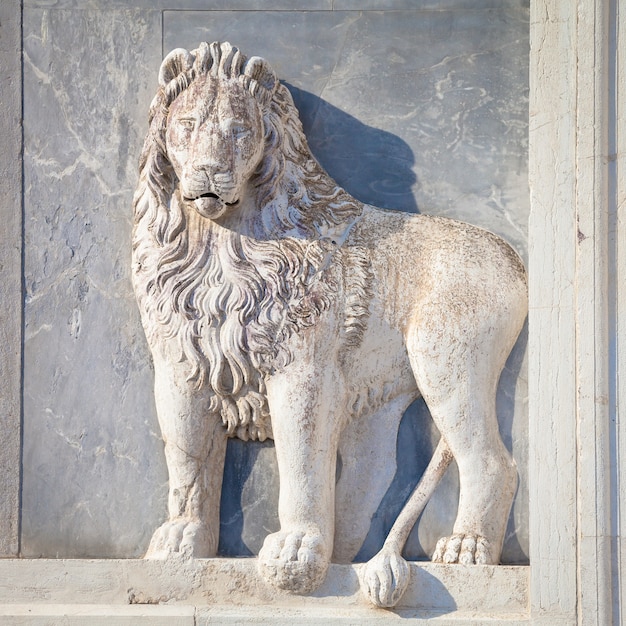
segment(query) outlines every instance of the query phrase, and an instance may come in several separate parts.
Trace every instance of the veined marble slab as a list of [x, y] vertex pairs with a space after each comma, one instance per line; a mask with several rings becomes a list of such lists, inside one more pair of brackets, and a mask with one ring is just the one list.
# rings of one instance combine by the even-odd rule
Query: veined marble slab
[[24, 10], [25, 264], [25, 306], [22, 552], [25, 556], [137, 556], [145, 547], [164, 502], [159, 487], [167, 479], [152, 399], [150, 360], [130, 283], [131, 201], [138, 155], [143, 138], [146, 107], [151, 98], [160, 60], [160, 13], [148, 11], [69, 11]]
[[[528, 11], [516, 3], [475, 5], [447, 2], [438, 11], [409, 9], [398, 0], [369, 11], [366, 3], [335, 1], [335, 11], [264, 11], [268, 3], [240, 4], [258, 10], [188, 11], [128, 10], [97, 0], [80, 9], [74, 0], [28, 0], [24, 13], [25, 263], [24, 456], [22, 551], [25, 556], [100, 557], [140, 557], [152, 532], [164, 517], [167, 476], [153, 402], [151, 365], [129, 281], [131, 204], [138, 158], [162, 54], [177, 46], [195, 47], [202, 40], [228, 39], [249, 55], [265, 55], [292, 90], [314, 153], [334, 178], [359, 199], [385, 207], [458, 217], [501, 234], [525, 256], [528, 201], [526, 174]], [[232, 442], [229, 449], [222, 508], [222, 554], [234, 556], [256, 554], [266, 533], [276, 528], [277, 475], [272, 445]], [[525, 342], [523, 337], [504, 372], [498, 398], [503, 436], [518, 462], [521, 480], [503, 553], [506, 562], [527, 561], [527, 433]], [[427, 461], [437, 436], [423, 405], [418, 402], [404, 417], [398, 442], [399, 470], [370, 527], [360, 557], [373, 555]], [[455, 517], [457, 477], [451, 470], [409, 540], [407, 556], [424, 559]], [[162, 1], [157, 8], [176, 8]]]

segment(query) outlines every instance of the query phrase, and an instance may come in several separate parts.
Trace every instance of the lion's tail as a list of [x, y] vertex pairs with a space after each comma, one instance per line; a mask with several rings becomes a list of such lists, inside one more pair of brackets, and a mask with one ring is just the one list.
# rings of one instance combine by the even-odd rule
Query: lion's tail
[[383, 547], [394, 549], [400, 555], [409, 535], [416, 522], [440, 481], [453, 458], [452, 454], [445, 440], [441, 437], [433, 455], [419, 482], [411, 494], [393, 525]]

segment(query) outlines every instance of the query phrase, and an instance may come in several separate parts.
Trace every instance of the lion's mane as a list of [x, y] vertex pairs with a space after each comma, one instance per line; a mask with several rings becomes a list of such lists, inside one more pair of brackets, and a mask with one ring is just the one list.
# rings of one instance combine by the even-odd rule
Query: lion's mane
[[[140, 179], [134, 196], [133, 279], [148, 340], [153, 350], [167, 340], [176, 340], [180, 359], [191, 363], [190, 383], [209, 390], [207, 411], [220, 413], [230, 435], [261, 440], [272, 435], [263, 379], [272, 369], [289, 363], [290, 355], [283, 343], [291, 334], [313, 324], [341, 293], [345, 304], [343, 343], [346, 349], [359, 343], [368, 315], [369, 264], [366, 251], [357, 246], [340, 247], [323, 233], [349, 230], [360, 214], [363, 206], [338, 186], [317, 163], [308, 147], [297, 112], [288, 90], [281, 83], [268, 87], [262, 68], [226, 43], [213, 43], [188, 53], [170, 75], [165, 76], [150, 108], [149, 129], [140, 160]], [[237, 78], [262, 106], [266, 151], [253, 179], [258, 210], [262, 212], [263, 232], [251, 236], [226, 229], [192, 211], [180, 200], [175, 173], [167, 155], [165, 136], [170, 103], [197, 78], [208, 73], [215, 78]], [[327, 270], [330, 258], [341, 272]]]

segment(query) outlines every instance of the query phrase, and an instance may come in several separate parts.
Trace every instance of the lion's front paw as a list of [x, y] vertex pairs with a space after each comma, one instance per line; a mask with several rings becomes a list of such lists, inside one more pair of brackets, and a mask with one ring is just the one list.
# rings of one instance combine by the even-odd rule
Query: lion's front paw
[[330, 551], [320, 532], [310, 530], [304, 531], [282, 531], [272, 534], [267, 537], [259, 554], [259, 571], [265, 580], [276, 587], [298, 593], [308, 593], [316, 589], [323, 581], [328, 568]]
[[444, 563], [477, 564], [492, 564], [491, 549], [489, 541], [485, 538], [479, 535], [471, 534], [455, 534], [451, 536], [441, 538], [437, 543], [432, 559], [433, 562]]
[[391, 607], [395, 606], [404, 593], [410, 580], [410, 566], [403, 557], [395, 550], [383, 547], [380, 552], [367, 562], [361, 576], [361, 588], [363, 592], [373, 604], [379, 607]]
[[154, 532], [145, 558], [162, 559], [175, 554], [182, 556], [201, 558], [215, 556], [217, 545], [216, 538], [207, 525], [200, 522], [182, 518], [167, 521]]

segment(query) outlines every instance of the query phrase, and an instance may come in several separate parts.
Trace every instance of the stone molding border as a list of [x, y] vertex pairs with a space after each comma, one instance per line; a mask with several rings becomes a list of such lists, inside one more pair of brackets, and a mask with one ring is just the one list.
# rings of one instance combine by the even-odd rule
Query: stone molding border
[[617, 211], [626, 209], [626, 121], [622, 108], [626, 103], [626, 56], [623, 43], [626, 15], [618, 0], [585, 0], [575, 3], [564, 0], [531, 0], [529, 172], [531, 194], [530, 243], [529, 392], [531, 618], [536, 623], [618, 624], [623, 621], [624, 571], [626, 560], [621, 541], [624, 531], [619, 509], [625, 504], [618, 463], [626, 450], [626, 432], [620, 432], [619, 410], [626, 402], [624, 381], [617, 378], [626, 361], [619, 349], [620, 327], [624, 326], [626, 291], [623, 287], [625, 262], [626, 224]]
[[[560, 624], [618, 624], [624, 617], [626, 552], [621, 540], [626, 530], [626, 491], [618, 468], [626, 450], [626, 431], [620, 424], [620, 408], [626, 406], [626, 377], [617, 375], [626, 365], [620, 339], [626, 330], [626, 215], [626, 56], [626, 9], [620, 0], [531, 0], [530, 103], [530, 141], [529, 170], [531, 194], [529, 355], [530, 397], [530, 567], [520, 568], [530, 576], [528, 613], [514, 623]], [[0, 382], [1, 456], [0, 463], [0, 555], [19, 555], [18, 513], [20, 496], [21, 396], [22, 208], [21, 53], [21, 3], [0, 4], [0, 74], [3, 79], [0, 100], [0, 131], [5, 149], [0, 169], [0, 206], [4, 234], [0, 248], [1, 313]], [[11, 573], [25, 567], [35, 577], [42, 562], [50, 565], [49, 575], [64, 578], [69, 561], [14, 561], [2, 561], [3, 585], [0, 603], [6, 603], [0, 617], [24, 615], [24, 623], [36, 614], [80, 615], [73, 623], [100, 622], [117, 614], [116, 623], [136, 623], [140, 611], [90, 604], [87, 609], [61, 607], [35, 592], [29, 600], [19, 600], [9, 584], [21, 580]], [[145, 607], [150, 623], [190, 623], [200, 615], [188, 607], [174, 620], [175, 607]], [[373, 610], [371, 621], [384, 622], [398, 616]], [[86, 562], [100, 568], [106, 561]], [[445, 624], [446, 617], [433, 620]]]

